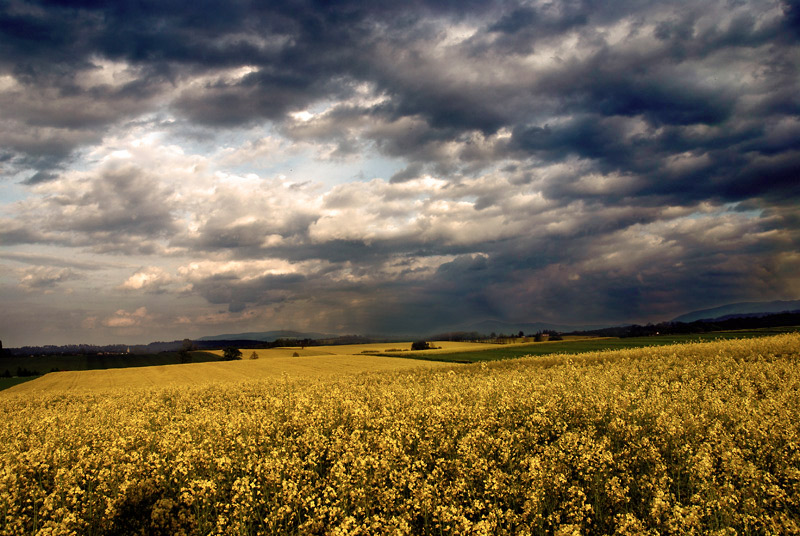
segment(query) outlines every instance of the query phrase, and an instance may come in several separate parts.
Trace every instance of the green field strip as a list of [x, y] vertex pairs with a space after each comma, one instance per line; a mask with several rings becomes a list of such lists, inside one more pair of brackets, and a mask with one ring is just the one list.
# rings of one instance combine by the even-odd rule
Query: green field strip
[[27, 376], [24, 377], [0, 378], [0, 391], [4, 390], [19, 384], [38, 378], [40, 376]]
[[385, 353], [380, 355], [413, 359], [459, 363], [470, 363], [520, 358], [526, 356], [550, 355], [559, 353], [574, 354], [606, 350], [612, 350], [653, 346], [661, 346], [673, 344], [759, 337], [798, 331], [800, 327], [780, 327], [749, 330], [702, 333], [700, 334], [680, 334], [622, 338], [602, 338], [571, 341], [560, 341], [533, 343], [529, 345], [492, 348], [484, 350], [447, 353]]
[[[13, 375], [19, 368], [37, 372], [40, 375], [55, 371], [99, 370], [106, 369], [157, 366], [166, 365], [181, 364], [179, 352], [162, 352], [157, 354], [147, 354], [71, 355], [14, 356], [0, 358], [0, 374], [6, 371]], [[191, 351], [191, 363], [219, 361], [221, 357], [211, 352], [201, 351]]]

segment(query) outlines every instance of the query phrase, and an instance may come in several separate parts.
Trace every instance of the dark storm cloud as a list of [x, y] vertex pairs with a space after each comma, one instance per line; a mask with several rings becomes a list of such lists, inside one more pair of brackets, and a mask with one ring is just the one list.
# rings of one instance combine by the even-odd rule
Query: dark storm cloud
[[0, 253], [0, 258], [26, 264], [41, 266], [46, 266], [66, 268], [73, 268], [82, 271], [88, 270], [92, 271], [110, 267], [104, 264], [84, 262], [77, 260], [38, 254], [10, 253]]
[[397, 172], [390, 177], [390, 182], [395, 183], [402, 182], [419, 177], [423, 169], [419, 163], [415, 163], [408, 166], [402, 170]]
[[101, 233], [117, 236], [122, 234], [136, 236], [155, 236], [162, 235], [174, 228], [174, 220], [164, 200], [171, 193], [134, 168], [109, 169], [100, 179], [91, 183], [88, 191], [68, 191], [51, 201], [52, 208], [63, 207], [68, 210], [47, 214], [55, 230], [60, 227], [88, 234]]
[[[647, 195], [675, 200], [676, 204], [648, 203], [630, 204], [631, 193], [647, 185], [625, 176], [601, 181], [599, 193], [593, 175], [587, 183], [567, 175], [528, 188], [541, 187], [546, 196], [522, 200], [506, 194], [519, 193], [511, 179], [487, 178], [443, 188], [435, 198], [413, 203], [422, 194], [429, 195], [420, 180], [343, 185], [327, 193], [324, 202], [289, 233], [281, 220], [255, 219], [244, 225], [223, 217], [200, 229], [191, 248], [217, 255], [221, 250], [237, 260], [281, 259], [296, 265], [304, 278], [282, 281], [279, 290], [266, 280], [233, 272], [194, 284], [212, 303], [227, 303], [233, 312], [247, 306], [270, 303], [290, 308], [304, 302], [311, 309], [334, 300], [355, 301], [373, 313], [360, 316], [350, 329], [369, 327], [378, 333], [403, 316], [403, 325], [448, 327], [462, 319], [482, 320], [488, 316], [514, 321], [530, 317], [566, 323], [580, 317], [597, 324], [610, 318], [634, 320], [660, 313], [669, 318], [673, 309], [701, 307], [705, 301], [729, 301], [731, 289], [775, 293], [780, 279], [788, 289], [792, 284], [792, 269], [800, 260], [783, 254], [794, 250], [798, 241], [796, 210], [770, 205], [771, 214], [760, 216], [765, 200], [727, 213], [719, 206], [703, 208], [696, 200], [713, 198], [713, 189], [684, 200], [667, 189]], [[402, 223], [395, 233], [370, 234], [371, 221], [389, 222], [391, 217]], [[267, 244], [262, 238], [280, 232], [282, 240]], [[458, 204], [463, 197], [476, 199], [473, 204]], [[226, 204], [247, 208], [246, 201]], [[420, 311], [405, 319], [411, 310]]]
[[70, 181], [52, 180], [58, 183], [53, 194], [40, 199], [25, 200], [21, 206], [23, 213], [15, 220], [9, 220], [0, 232], [0, 244], [53, 244], [70, 247], [85, 247], [98, 252], [147, 255], [160, 252], [159, 241], [177, 230], [171, 200], [172, 190], [138, 168], [125, 165], [105, 168], [96, 176], [79, 176]]
[[[441, 267], [419, 293], [431, 297], [431, 304], [458, 303], [463, 311], [450, 317], [480, 319], [482, 314], [513, 322], [526, 318], [546, 319], [555, 322], [606, 322], [610, 313], [633, 321], [644, 318], [668, 318], [672, 307], [694, 308], [709, 301], [727, 301], [731, 288], [746, 288], [765, 293], [776, 291], [771, 287], [778, 278], [787, 283], [786, 264], [774, 253], [785, 248], [788, 237], [770, 225], [732, 218], [724, 224], [701, 219], [662, 229], [656, 224], [621, 225], [618, 229], [597, 229], [590, 226], [576, 236], [555, 240], [520, 239], [496, 243], [486, 249], [486, 255], [479, 258], [463, 256]], [[788, 264], [797, 268], [800, 259], [794, 259]]]
[[[243, 278], [232, 273], [195, 282], [195, 288], [212, 303], [227, 304], [232, 312], [256, 305], [279, 306], [287, 311], [304, 304], [307, 310], [336, 309], [352, 331], [420, 333], [452, 328], [490, 318], [514, 322], [533, 318], [555, 322], [608, 322], [609, 316], [630, 320], [668, 318], [676, 308], [697, 308], [710, 301], [726, 301], [732, 287], [767, 293], [778, 291], [776, 281], [791, 282], [791, 269], [800, 267], [800, 259], [782, 260], [776, 254], [800, 238], [782, 233], [782, 221], [766, 222], [733, 216], [722, 222], [702, 218], [665, 226], [654, 217], [629, 217], [612, 226], [600, 206], [595, 214], [586, 214], [585, 223], [570, 233], [551, 238], [533, 235], [479, 244], [482, 254], [457, 253], [457, 248], [449, 248], [455, 257], [432, 271], [413, 269], [387, 273], [383, 264], [389, 258], [425, 259], [427, 255], [449, 249], [436, 245], [431, 251], [411, 242], [357, 243], [329, 242], [323, 245], [297, 248], [312, 257], [325, 259], [325, 267], [307, 269], [300, 275]], [[360, 305], [344, 312], [353, 301]]]
[[43, 234], [36, 229], [25, 225], [23, 223], [8, 219], [0, 219], [0, 245], [8, 246], [12, 245], [34, 243], [47, 241], [47, 239]]
[[[0, 6], [0, 69], [13, 75], [21, 87], [7, 95], [3, 106], [23, 126], [100, 131], [119, 120], [145, 111], [151, 97], [169, 93], [172, 85], [193, 76], [249, 65], [258, 69], [238, 81], [212, 80], [170, 96], [175, 110], [204, 125], [229, 126], [266, 119], [280, 119], [287, 110], [303, 108], [316, 100], [349, 93], [353, 82], [369, 79], [369, 49], [380, 34], [380, 26], [393, 26], [394, 31], [414, 30], [416, 22], [430, 15], [451, 15], [474, 5], [446, 6], [435, 3], [410, 6], [363, 6], [357, 3], [318, 4], [314, 2], [254, 3], [206, 2], [201, 5], [154, 2], [137, 3], [7, 2]], [[77, 82], [81, 75], [93, 70], [98, 57], [127, 63], [133, 71], [130, 81], [122, 85], [86, 87]], [[3, 143], [26, 155], [44, 151], [58, 161], [89, 140], [74, 135], [55, 151], [40, 136], [30, 142]], [[53, 166], [45, 158], [38, 163], [40, 170]]]
[[[484, 3], [454, 5], [436, 2], [378, 6], [347, 2], [331, 5], [300, 1], [265, 5], [244, 2], [194, 5], [163, 3], [43, 3], [35, 9], [7, 2], [1, 21], [3, 64], [22, 81], [53, 87], [62, 97], [73, 95], [117, 105], [107, 110], [96, 106], [82, 110], [61, 107], [71, 115], [46, 114], [42, 106], [20, 111], [22, 123], [79, 128], [105, 125], [141, 109], [150, 95], [166, 91], [163, 82], [248, 65], [256, 70], [238, 80], [210, 80], [174, 95], [173, 108], [202, 123], [223, 127], [267, 119], [280, 121], [288, 110], [301, 109], [319, 100], [344, 98], [351, 94], [355, 83], [368, 82], [391, 97], [388, 106], [364, 113], [393, 118], [419, 118], [424, 121], [413, 128], [413, 140], [399, 138], [400, 133], [374, 131], [379, 148], [394, 156], [418, 155], [418, 148], [434, 139], [456, 142], [473, 130], [489, 135], [507, 126], [520, 134], [517, 145], [553, 161], [566, 152], [585, 156], [591, 139], [565, 135], [548, 144], [530, 143], [532, 109], [574, 116], [641, 117], [652, 126], [727, 123], [744, 96], [696, 76], [697, 70], [688, 62], [705, 61], [720, 71], [736, 60], [719, 54], [752, 54], [752, 59], [775, 70], [786, 59], [796, 26], [796, 5], [785, 4], [782, 17], [765, 24], [755, 18], [771, 4], [761, 1], [742, 11], [723, 27], [698, 23], [699, 19], [725, 13], [727, 6], [714, 4], [684, 9], [670, 3], [646, 4], [623, 3], [610, 8], [591, 2], [561, 2], [530, 6]], [[589, 52], [584, 59], [569, 59], [532, 77], [511, 61], [502, 76], [460, 78], [466, 73], [479, 71], [484, 62], [504, 62], [510, 48], [525, 54], [572, 31]], [[79, 88], [72, 79], [97, 56], [125, 61], [139, 69], [134, 80], [119, 88]], [[631, 18], [638, 21], [631, 31], [631, 40], [651, 31], [652, 50], [642, 52], [610, 44], [594, 30], [597, 24], [611, 25]], [[473, 36], [458, 46], [450, 46], [442, 59], [429, 54], [449, 25], [464, 21], [477, 28]], [[788, 106], [795, 114], [797, 81], [766, 74], [775, 83], [758, 100], [779, 99], [769, 106]], [[635, 153], [635, 144], [618, 149]]]
[[213, 304], [228, 304], [231, 312], [242, 311], [247, 304], [270, 304], [282, 302], [289, 296], [299, 294], [306, 277], [300, 274], [276, 275], [269, 275], [247, 280], [241, 280], [231, 273], [230, 277], [216, 276], [207, 278], [195, 283], [195, 290]]
[[54, 173], [43, 171], [37, 171], [36, 173], [24, 181], [23, 182], [24, 184], [33, 185], [54, 180], [58, 178], [58, 175]]

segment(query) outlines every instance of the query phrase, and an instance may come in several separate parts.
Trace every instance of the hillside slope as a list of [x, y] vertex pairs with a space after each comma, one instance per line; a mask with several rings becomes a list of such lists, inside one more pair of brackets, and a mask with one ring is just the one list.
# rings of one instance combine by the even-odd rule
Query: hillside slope
[[[243, 350], [244, 359], [237, 361], [207, 362], [119, 369], [52, 372], [41, 377], [0, 391], [0, 395], [25, 395], [35, 393], [100, 392], [153, 387], [175, 387], [220, 384], [234, 384], [257, 380], [281, 380], [287, 378], [320, 378], [338, 375], [350, 375], [364, 372], [391, 371], [423, 367], [434, 368], [447, 365], [443, 363], [368, 355], [333, 354], [319, 348], [305, 350], [283, 349], [259, 350], [260, 358], [256, 360], [247, 359], [254, 350]], [[303, 354], [298, 357], [292, 357], [295, 352]]]
[[711, 320], [733, 315], [743, 315], [759, 313], [777, 313], [800, 310], [800, 300], [792, 301], [750, 302], [735, 303], [708, 309], [700, 310], [684, 314], [673, 319], [672, 322], [681, 322], [688, 323], [700, 320]]

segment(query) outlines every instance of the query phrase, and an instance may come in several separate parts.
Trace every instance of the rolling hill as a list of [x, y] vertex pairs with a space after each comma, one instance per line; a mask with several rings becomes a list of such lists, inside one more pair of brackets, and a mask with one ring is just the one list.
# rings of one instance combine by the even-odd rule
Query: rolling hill
[[700, 310], [684, 314], [673, 319], [672, 322], [679, 322], [688, 323], [700, 320], [716, 320], [724, 318], [734, 318], [740, 316], [746, 316], [763, 313], [763, 314], [787, 312], [794, 312], [800, 310], [800, 300], [794, 300], [792, 301], [750, 302], [745, 302], [729, 304], [713, 308]]

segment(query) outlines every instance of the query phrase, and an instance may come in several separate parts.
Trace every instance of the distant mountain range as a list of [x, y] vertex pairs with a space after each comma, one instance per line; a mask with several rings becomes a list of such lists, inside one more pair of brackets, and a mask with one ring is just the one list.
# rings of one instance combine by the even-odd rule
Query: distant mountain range
[[700, 320], [723, 320], [733, 318], [787, 312], [793, 312], [800, 311], [800, 300], [792, 301], [750, 302], [735, 303], [708, 309], [700, 310], [684, 314], [673, 319], [672, 322], [679, 322], [688, 323]]
[[225, 334], [201, 337], [195, 340], [203, 341], [247, 340], [269, 342], [273, 342], [278, 339], [325, 339], [338, 337], [337, 335], [313, 332], [300, 332], [288, 330], [276, 330], [278, 331], [255, 332], [251, 332], [232, 334]]

